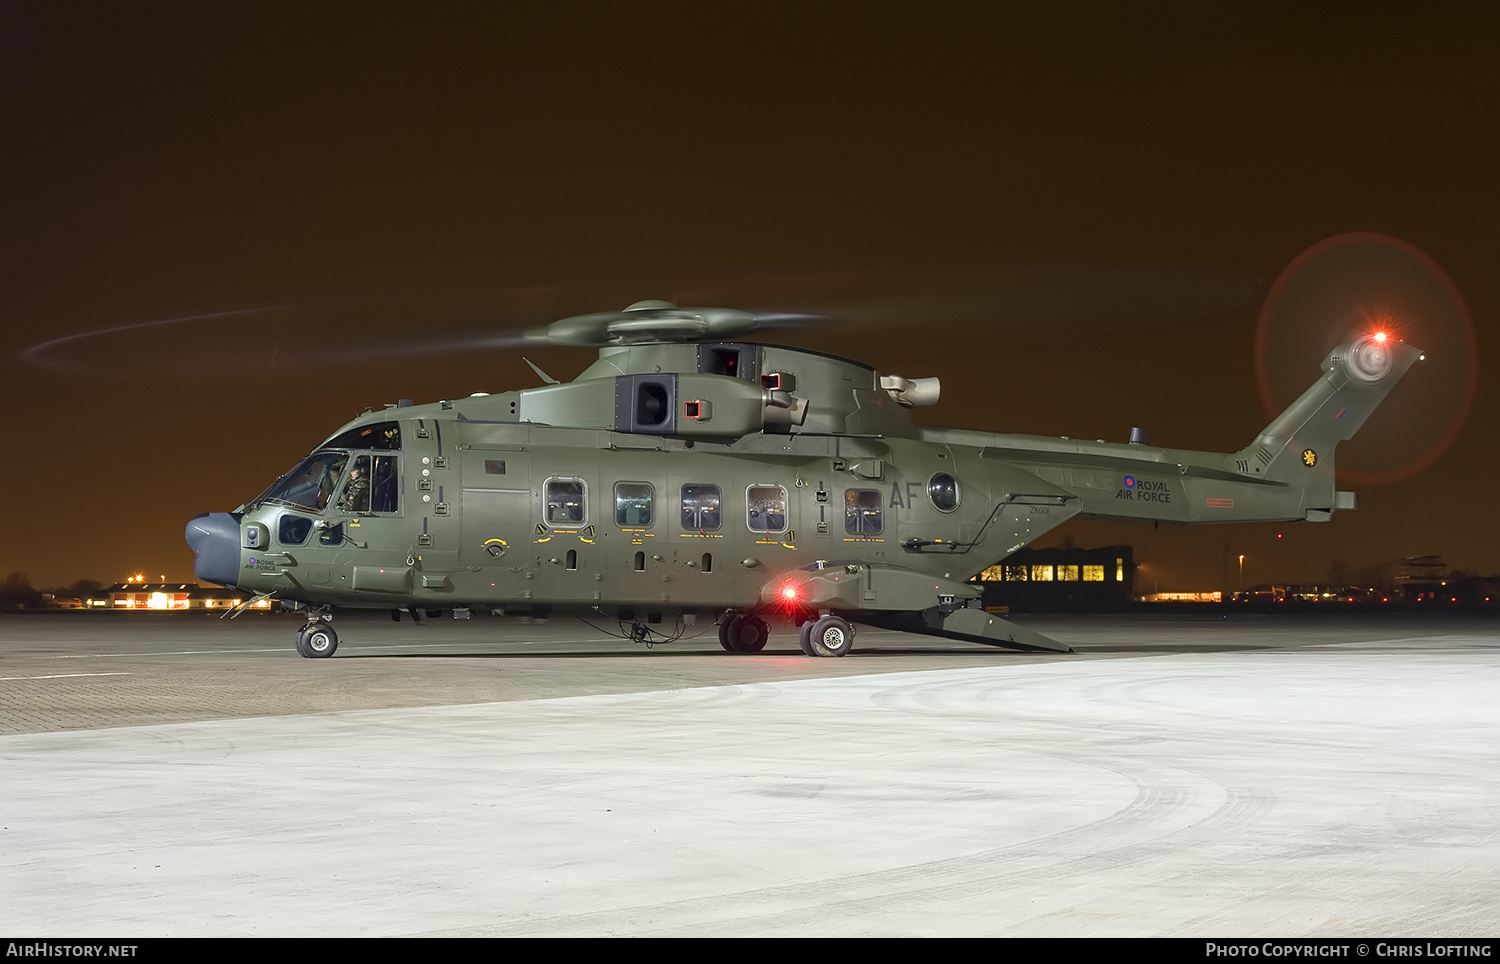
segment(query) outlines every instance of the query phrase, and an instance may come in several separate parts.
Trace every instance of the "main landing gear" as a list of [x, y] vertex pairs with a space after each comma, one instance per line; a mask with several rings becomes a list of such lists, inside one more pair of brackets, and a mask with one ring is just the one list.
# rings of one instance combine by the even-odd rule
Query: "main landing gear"
[[753, 653], [763, 650], [769, 634], [769, 626], [762, 618], [749, 613], [732, 613], [720, 623], [718, 628], [721, 647], [730, 653]]
[[327, 613], [310, 614], [308, 623], [296, 635], [296, 647], [298, 654], [306, 658], [327, 658], [333, 656], [338, 644], [338, 636], [329, 623], [331, 616]]

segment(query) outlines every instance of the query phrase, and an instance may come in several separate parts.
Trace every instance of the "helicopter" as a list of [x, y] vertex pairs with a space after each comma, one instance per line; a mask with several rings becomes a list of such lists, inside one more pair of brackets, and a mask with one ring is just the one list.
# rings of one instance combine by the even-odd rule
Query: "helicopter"
[[196, 516], [185, 529], [198, 577], [306, 612], [294, 644], [304, 658], [327, 658], [337, 650], [334, 608], [386, 609], [422, 623], [441, 613], [614, 616], [627, 637], [648, 643], [676, 638], [701, 619], [714, 618], [723, 650], [750, 654], [764, 649], [773, 619], [797, 625], [800, 649], [809, 657], [844, 657], [854, 646], [856, 622], [1015, 649], [1069, 651], [1069, 647], [982, 608], [975, 576], [1076, 515], [1163, 522], [1325, 521], [1357, 504], [1355, 494], [1335, 489], [1334, 450], [1357, 430], [1423, 352], [1384, 332], [1364, 333], [1330, 352], [1311, 386], [1237, 453], [1215, 453], [1152, 447], [1136, 429], [1125, 444], [938, 428], [913, 423], [912, 410], [939, 402], [939, 379], [903, 377], [834, 355], [742, 340], [762, 323], [752, 312], [643, 301], [617, 311], [570, 317], [526, 334], [534, 342], [598, 349], [597, 360], [570, 383], [552, 379], [528, 360], [544, 386], [418, 405], [407, 400], [358, 416], [245, 506]]

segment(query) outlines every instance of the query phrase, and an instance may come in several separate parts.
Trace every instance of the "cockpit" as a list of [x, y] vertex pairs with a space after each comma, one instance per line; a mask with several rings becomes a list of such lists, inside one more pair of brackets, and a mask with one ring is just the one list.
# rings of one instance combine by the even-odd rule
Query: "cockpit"
[[362, 513], [394, 513], [399, 509], [399, 452], [401, 445], [399, 423], [389, 422], [363, 426], [331, 439], [266, 490], [251, 505], [280, 505], [308, 513], [321, 513], [330, 508], [338, 512]]

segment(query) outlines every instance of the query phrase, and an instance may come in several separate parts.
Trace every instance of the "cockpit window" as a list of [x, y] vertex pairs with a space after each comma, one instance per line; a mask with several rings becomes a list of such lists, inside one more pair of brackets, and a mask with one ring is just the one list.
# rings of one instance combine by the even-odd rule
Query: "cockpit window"
[[319, 512], [326, 507], [349, 459], [346, 453], [325, 451], [311, 455], [267, 491], [258, 502], [269, 502]]
[[397, 469], [397, 455], [373, 455], [373, 471], [371, 477], [371, 511], [378, 513], [397, 511], [399, 507], [398, 500], [399, 487]]
[[399, 508], [399, 476], [396, 455], [361, 454], [351, 457], [349, 453], [321, 451], [310, 456], [265, 492], [254, 504], [269, 503], [291, 506], [307, 511], [317, 512], [330, 508], [344, 512], [375, 513], [396, 512]]
[[325, 443], [326, 448], [340, 448], [386, 450], [399, 450], [401, 446], [400, 427], [399, 422], [390, 422], [373, 423], [355, 428], [341, 434]]
[[355, 458], [353, 466], [349, 469], [335, 507], [342, 511], [365, 512], [370, 511], [371, 483], [370, 456], [361, 455]]
[[285, 512], [280, 518], [278, 526], [278, 542], [285, 546], [300, 546], [305, 542], [312, 528], [313, 520], [309, 518]]

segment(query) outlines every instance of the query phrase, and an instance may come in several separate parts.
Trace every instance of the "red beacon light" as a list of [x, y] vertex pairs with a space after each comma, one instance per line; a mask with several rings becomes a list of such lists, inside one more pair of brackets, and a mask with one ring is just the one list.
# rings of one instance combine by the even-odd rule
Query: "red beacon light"
[[782, 584], [777, 594], [777, 600], [778, 608], [786, 615], [794, 615], [803, 611], [806, 607], [804, 600], [804, 586], [797, 581], [789, 580]]

